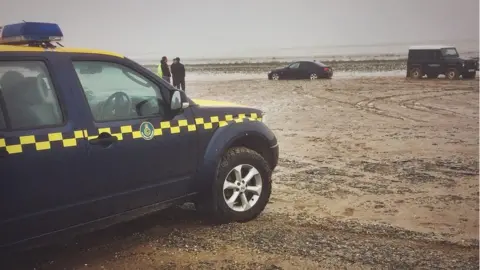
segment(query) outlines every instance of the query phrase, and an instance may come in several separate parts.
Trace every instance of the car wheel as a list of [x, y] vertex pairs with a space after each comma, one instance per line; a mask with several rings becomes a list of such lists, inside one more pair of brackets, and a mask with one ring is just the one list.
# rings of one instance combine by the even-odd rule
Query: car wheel
[[464, 74], [461, 76], [465, 79], [471, 79], [475, 78], [476, 74], [476, 72], [469, 72]]
[[310, 73], [310, 80], [314, 80], [318, 79], [318, 77], [316, 73], [312, 73], [311, 75]]
[[448, 70], [446, 74], [446, 78], [450, 80], [454, 80], [459, 78], [459, 74], [457, 70], [458, 69], [452, 68]]
[[414, 79], [419, 79], [423, 77], [423, 74], [420, 68], [412, 68], [410, 72], [410, 77]]
[[272, 77], [272, 80], [279, 80], [280, 78], [280, 77], [277, 73], [273, 73], [271, 77]]
[[213, 184], [212, 195], [207, 197], [199, 206], [201, 210], [212, 217], [214, 222], [220, 223], [237, 222], [246, 222], [256, 218], [265, 208], [269, 200], [271, 193], [271, 170], [267, 162], [261, 155], [254, 151], [244, 147], [236, 147], [228, 150], [222, 159], [217, 169], [217, 176]]

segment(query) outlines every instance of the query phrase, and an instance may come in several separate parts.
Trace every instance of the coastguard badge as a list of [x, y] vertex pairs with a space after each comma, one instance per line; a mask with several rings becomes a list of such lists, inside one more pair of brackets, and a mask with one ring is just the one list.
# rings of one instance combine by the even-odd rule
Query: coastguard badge
[[152, 123], [148, 122], [143, 122], [140, 126], [140, 133], [142, 137], [146, 140], [151, 140], [154, 136], [154, 128]]

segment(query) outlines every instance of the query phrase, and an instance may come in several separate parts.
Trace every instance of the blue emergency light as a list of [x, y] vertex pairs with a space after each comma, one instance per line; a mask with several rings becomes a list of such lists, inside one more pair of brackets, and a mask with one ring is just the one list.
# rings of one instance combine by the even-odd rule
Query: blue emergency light
[[35, 43], [40, 43], [56, 41], [61, 41], [63, 37], [63, 33], [58, 25], [54, 23], [34, 22], [21, 22], [23, 23], [10, 24], [8, 25], [0, 26], [0, 44], [19, 45], [23, 45]]

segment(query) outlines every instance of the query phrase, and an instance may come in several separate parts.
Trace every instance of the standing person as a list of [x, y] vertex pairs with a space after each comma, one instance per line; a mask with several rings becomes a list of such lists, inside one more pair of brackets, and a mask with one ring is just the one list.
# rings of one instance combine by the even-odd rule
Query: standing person
[[185, 90], [185, 70], [184, 65], [180, 62], [180, 58], [176, 57], [174, 60], [173, 64], [171, 66], [171, 71], [173, 79], [173, 86], [179, 89], [181, 88], [184, 92]]
[[157, 68], [157, 74], [163, 79], [169, 83], [171, 83], [170, 79], [171, 75], [169, 67], [167, 61], [168, 63], [168, 60], [166, 56], [163, 56], [161, 61]]

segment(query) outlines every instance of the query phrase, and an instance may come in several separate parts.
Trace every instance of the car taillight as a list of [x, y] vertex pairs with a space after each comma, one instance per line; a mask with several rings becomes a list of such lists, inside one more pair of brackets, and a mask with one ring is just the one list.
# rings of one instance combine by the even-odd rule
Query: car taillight
[[329, 72], [331, 70], [327, 67], [324, 67], [324, 71]]

